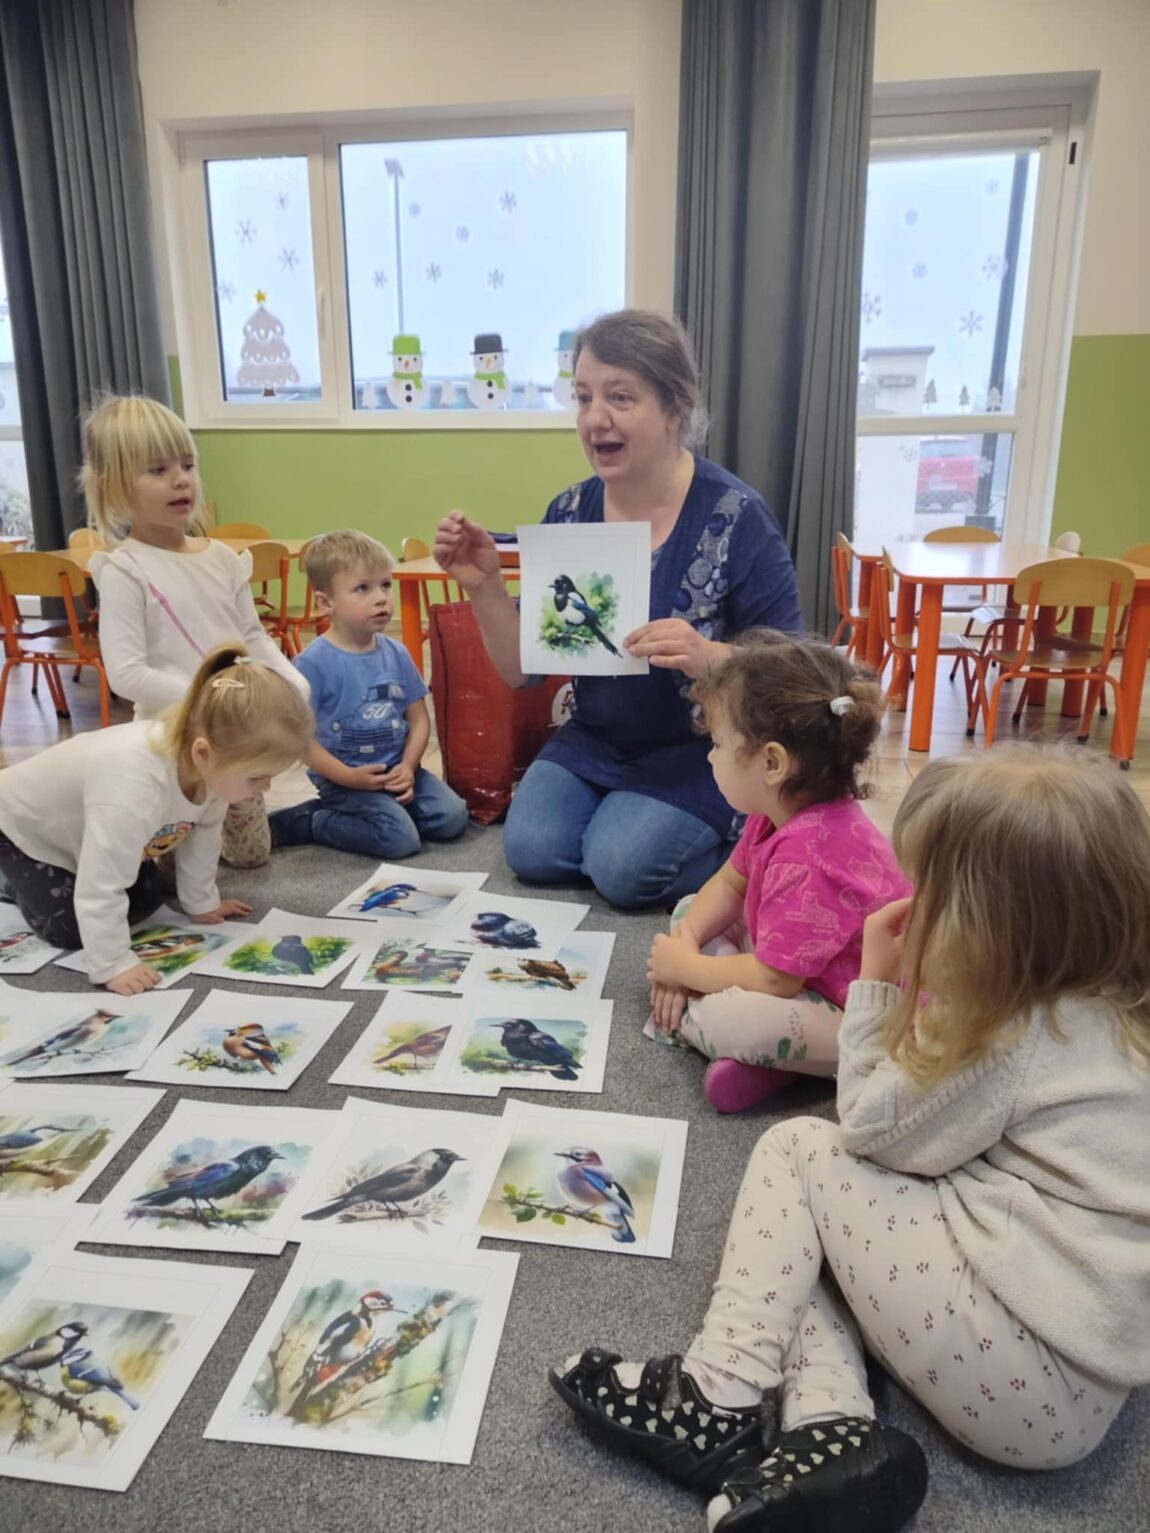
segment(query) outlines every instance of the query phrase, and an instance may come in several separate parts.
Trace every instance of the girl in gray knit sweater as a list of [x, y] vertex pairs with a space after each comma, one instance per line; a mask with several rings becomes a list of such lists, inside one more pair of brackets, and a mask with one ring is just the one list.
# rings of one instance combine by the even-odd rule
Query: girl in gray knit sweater
[[1150, 819], [1127, 781], [1105, 758], [1022, 747], [932, 763], [919, 774], [895, 818], [894, 846], [917, 891], [867, 920], [860, 979], [851, 986], [841, 1030], [837, 1125], [815, 1117], [786, 1120], [762, 1135], [744, 1175], [711, 1305], [688, 1353], [634, 1365], [593, 1347], [551, 1372], [558, 1393], [619, 1449], [639, 1454], [679, 1481], [715, 1494], [707, 1514], [714, 1533], [850, 1527], [853, 1533], [894, 1533], [926, 1496], [926, 1459], [910, 1437], [876, 1422], [864, 1364], [864, 1346], [964, 1445], [999, 1463], [1035, 1470], [1073, 1464], [1100, 1444], [1132, 1387], [1150, 1381]]

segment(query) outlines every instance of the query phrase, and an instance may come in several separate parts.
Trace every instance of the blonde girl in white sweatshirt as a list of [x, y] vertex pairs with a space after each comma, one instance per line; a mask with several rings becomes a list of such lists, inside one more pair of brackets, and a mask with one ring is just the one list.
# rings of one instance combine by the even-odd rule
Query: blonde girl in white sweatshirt
[[552, 1383], [567, 1403], [620, 1449], [649, 1459], [668, 1476], [714, 1494], [707, 1525], [723, 1533], [850, 1527], [853, 1533], [893, 1533], [912, 1516], [926, 1493], [926, 1459], [911, 1437], [877, 1423], [863, 1359], [867, 1349], [965, 1446], [998, 1463], [1028, 1470], [1066, 1467], [1100, 1444], [1132, 1387], [1150, 1381], [1150, 835], [1150, 819], [1124, 777], [1104, 758], [1021, 747], [931, 763], [918, 775], [895, 818], [894, 848], [917, 893], [872, 915], [865, 925], [860, 979], [851, 985], [839, 1038], [838, 1124], [807, 1116], [781, 1122], [761, 1137], [744, 1175], [709, 1310], [686, 1354], [634, 1365], [595, 1347], [552, 1370]]
[[239, 645], [220, 646], [202, 661], [182, 702], [158, 721], [140, 721], [77, 735], [0, 773], [0, 877], [33, 932], [56, 947], [84, 949], [90, 979], [124, 996], [145, 991], [159, 982], [158, 972], [137, 960], [130, 945], [130, 928], [161, 905], [166, 891], [154, 859], [173, 853], [179, 901], [190, 920], [207, 925], [250, 913], [250, 905], [220, 898], [216, 880], [222, 823], [229, 807], [259, 798], [273, 775], [301, 760], [311, 746], [313, 717], [299, 689], [277, 672], [253, 663]]

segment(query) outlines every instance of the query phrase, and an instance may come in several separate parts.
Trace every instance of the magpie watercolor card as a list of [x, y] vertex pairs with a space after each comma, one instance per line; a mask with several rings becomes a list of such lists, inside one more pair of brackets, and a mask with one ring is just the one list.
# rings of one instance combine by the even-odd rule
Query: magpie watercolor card
[[611, 1001], [530, 997], [524, 997], [509, 1010], [501, 1009], [497, 1000], [469, 1002], [467, 1020], [456, 1028], [447, 1064], [457, 1078], [509, 1088], [579, 1093], [602, 1092], [613, 1006]]
[[498, 995], [508, 1007], [522, 1008], [527, 998], [575, 996], [582, 998], [596, 998], [602, 995], [616, 934], [578, 931], [563, 939], [524, 954], [513, 952], [482, 952], [466, 974], [465, 986], [469, 994]]
[[37, 1262], [0, 1307], [0, 1473], [9, 1477], [113, 1491], [126, 1490], [196, 1375], [243, 1294], [252, 1274], [248, 1270], [163, 1261], [112, 1258], [52, 1250], [43, 1262]]
[[226, 1087], [265, 1091], [284, 1091], [290, 1088], [350, 1011], [352, 1003], [246, 994], [212, 989], [192, 1015], [171, 1033], [131, 1078], [200, 1087]]
[[461, 1464], [471, 1460], [515, 1278], [517, 1258], [510, 1253], [489, 1251], [422, 1253], [391, 1251], [350, 1255], [346, 1250], [313, 1245], [303, 1247], [208, 1425], [206, 1438]]
[[[161, 977], [156, 989], [165, 989], [183, 978], [187, 971], [228, 945], [252, 933], [256, 928], [250, 922], [226, 921], [212, 925], [193, 923], [181, 914], [166, 907], [162, 907], [149, 918], [132, 929], [131, 947], [139, 961], [156, 971]], [[88, 973], [84, 952], [79, 950], [57, 960], [57, 966], [73, 972]]]
[[525, 674], [554, 674], [578, 676], [619, 676], [648, 674], [649, 661], [633, 657], [623, 649], [623, 639], [650, 620], [651, 531], [649, 522], [604, 524], [540, 524], [518, 528], [520, 555], [520, 665]]
[[9, 1199], [30, 1197], [64, 1203], [77, 1200], [162, 1099], [163, 1091], [140, 1087], [10, 1083], [0, 1088], [0, 1213]]
[[94, 1243], [278, 1255], [284, 1241], [269, 1239], [262, 1233], [316, 1156], [326, 1148], [340, 1120], [340, 1113], [285, 1107], [232, 1108], [211, 1102], [180, 1101], [165, 1124], [103, 1201], [88, 1240]]
[[432, 1093], [495, 1096], [501, 1087], [495, 1080], [459, 1078], [454, 1068], [449, 1047], [454, 1028], [465, 1025], [470, 1011], [465, 1000], [391, 991], [330, 1078], [330, 1083], [354, 1087]]
[[[144, 1063], [160, 1042], [192, 995], [189, 990], [161, 994], [155, 990], [125, 998], [105, 989], [95, 993], [21, 992], [21, 1037], [9, 1047], [7, 1034], [0, 1043], [0, 1077], [22, 1080], [131, 1071]], [[6, 992], [1, 1000], [7, 1004], [11, 992]]]
[[271, 910], [254, 931], [214, 953], [198, 966], [198, 974], [260, 984], [323, 988], [349, 964], [369, 948], [376, 933], [362, 921], [304, 917], [279, 910]]
[[510, 1100], [504, 1111], [510, 1138], [478, 1223], [481, 1235], [630, 1255], [668, 1257], [672, 1256], [688, 1124], [681, 1121], [547, 1107]]
[[440, 923], [452, 940], [467, 946], [504, 952], [530, 954], [566, 936], [575, 930], [590, 911], [590, 905], [559, 900], [527, 899], [484, 893], [469, 898], [453, 918]]
[[52, 959], [57, 957], [63, 950], [48, 944], [32, 933], [19, 909], [14, 904], [0, 904], [0, 975], [22, 975], [36, 972]]
[[339, 1245], [345, 1231], [362, 1246], [361, 1232], [373, 1230], [384, 1244], [425, 1245], [468, 1236], [474, 1244], [474, 1227], [507, 1138], [503, 1119], [485, 1114], [391, 1106], [349, 1097], [341, 1112], [341, 1122], [326, 1155], [320, 1157], [268, 1227], [269, 1236]]
[[88, 1238], [86, 1232], [99, 1209], [93, 1204], [51, 1205], [28, 1199], [14, 1198], [0, 1202], [0, 1301], [2, 1301], [28, 1270], [33, 1260], [41, 1260], [50, 1247], [69, 1250], [79, 1241]]
[[329, 912], [329, 916], [394, 921], [405, 924], [413, 920], [442, 924], [453, 918], [461, 907], [485, 884], [487, 875], [482, 873], [448, 873], [382, 863], [370, 878]]
[[343, 980], [342, 989], [381, 991], [391, 989], [416, 991], [428, 994], [459, 994], [471, 972], [478, 973], [479, 953], [472, 945], [451, 940], [444, 928], [413, 924], [403, 929], [383, 928], [377, 931], [372, 942]]

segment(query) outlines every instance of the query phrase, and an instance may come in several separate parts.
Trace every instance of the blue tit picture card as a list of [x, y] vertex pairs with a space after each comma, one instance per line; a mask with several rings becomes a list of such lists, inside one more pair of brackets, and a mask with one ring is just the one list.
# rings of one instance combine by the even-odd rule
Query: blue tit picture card
[[36, 1201], [67, 1203], [77, 1201], [165, 1095], [163, 1091], [133, 1086], [10, 1082], [0, 1087], [0, 1212], [9, 1200], [33, 1197]]
[[520, 556], [520, 665], [525, 675], [620, 676], [648, 674], [649, 661], [628, 655], [623, 643], [627, 636], [650, 620], [651, 530], [649, 522], [539, 524], [517, 528]]

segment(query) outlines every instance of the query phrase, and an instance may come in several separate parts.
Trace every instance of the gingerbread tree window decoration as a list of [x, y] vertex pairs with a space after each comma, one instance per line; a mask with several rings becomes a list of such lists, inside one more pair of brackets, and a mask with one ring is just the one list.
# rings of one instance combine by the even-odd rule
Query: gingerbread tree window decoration
[[239, 386], [260, 388], [264, 398], [275, 398], [277, 388], [300, 383], [300, 375], [291, 360], [290, 348], [284, 339], [284, 326], [281, 320], [265, 307], [266, 293], [258, 289], [255, 295], [258, 307], [244, 325], [244, 341], [241, 353], [241, 364], [236, 375]]

